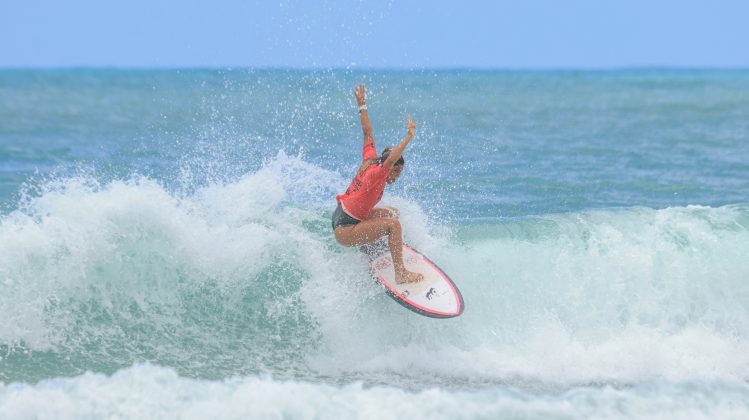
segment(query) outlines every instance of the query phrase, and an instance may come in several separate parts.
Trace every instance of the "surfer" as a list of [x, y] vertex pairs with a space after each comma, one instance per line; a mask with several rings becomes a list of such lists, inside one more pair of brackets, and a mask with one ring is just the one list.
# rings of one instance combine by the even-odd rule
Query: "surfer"
[[408, 115], [406, 137], [394, 148], [386, 147], [380, 156], [377, 155], [372, 129], [366, 106], [366, 94], [364, 85], [360, 84], [354, 89], [363, 132], [362, 163], [345, 193], [335, 196], [338, 204], [332, 218], [332, 225], [337, 242], [345, 246], [360, 246], [387, 236], [395, 272], [396, 283], [417, 282], [423, 279], [423, 274], [408, 271], [405, 267], [402, 256], [403, 248], [402, 230], [396, 209], [388, 207], [374, 207], [381, 199], [386, 184], [393, 184], [400, 175], [404, 166], [403, 152], [414, 135], [416, 126]]

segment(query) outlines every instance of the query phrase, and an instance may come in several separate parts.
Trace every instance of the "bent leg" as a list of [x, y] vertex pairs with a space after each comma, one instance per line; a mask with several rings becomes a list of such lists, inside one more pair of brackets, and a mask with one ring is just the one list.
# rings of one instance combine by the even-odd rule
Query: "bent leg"
[[359, 246], [376, 240], [384, 236], [387, 236], [396, 276], [396, 283], [413, 282], [421, 280], [423, 275], [406, 270], [403, 260], [402, 253], [403, 248], [402, 229], [399, 220], [392, 218], [377, 218], [365, 220], [355, 225], [349, 226], [342, 226], [335, 229], [335, 235], [338, 242], [345, 246]]
[[373, 208], [367, 216], [366, 220], [381, 218], [390, 218], [399, 219], [399, 213], [398, 209], [390, 206], [386, 206], [384, 207], [377, 207]]
[[374, 241], [384, 236], [391, 236], [391, 232], [401, 233], [400, 223], [396, 219], [388, 218], [375, 218], [365, 220], [355, 225], [345, 226], [341, 226], [335, 229], [335, 235], [338, 242], [345, 246], [360, 246]]

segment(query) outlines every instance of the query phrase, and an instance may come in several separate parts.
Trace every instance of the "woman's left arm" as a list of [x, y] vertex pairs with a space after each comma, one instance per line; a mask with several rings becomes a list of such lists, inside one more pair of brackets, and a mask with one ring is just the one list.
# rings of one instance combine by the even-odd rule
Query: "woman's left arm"
[[388, 168], [392, 168], [395, 164], [401, 157], [406, 147], [414, 136], [416, 127], [410, 115], [409, 114], [407, 122], [407, 129], [408, 131], [406, 136], [391, 152], [385, 162], [385, 164]]
[[362, 124], [364, 146], [369, 140], [374, 141], [373, 134], [372, 126], [370, 121], [368, 115], [366, 104], [366, 93], [364, 84], [359, 84], [355, 89], [355, 95], [360, 116], [361, 126]]

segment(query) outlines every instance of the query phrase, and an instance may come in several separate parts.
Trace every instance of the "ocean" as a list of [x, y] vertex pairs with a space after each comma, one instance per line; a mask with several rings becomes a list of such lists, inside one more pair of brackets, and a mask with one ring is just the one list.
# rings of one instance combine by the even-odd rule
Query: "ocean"
[[[330, 418], [397, 419], [749, 418], [749, 70], [645, 69], [587, 71], [180, 69], [0, 69], [0, 418]], [[399, 207], [406, 242], [431, 257], [460, 287], [467, 307], [461, 317], [443, 320], [424, 318], [399, 306], [373, 281], [359, 252], [336, 244], [329, 225], [336, 195], [346, 188], [360, 162], [362, 139], [352, 88], [364, 81], [378, 150], [404, 138], [407, 114], [418, 124], [401, 178], [386, 190], [381, 204]]]

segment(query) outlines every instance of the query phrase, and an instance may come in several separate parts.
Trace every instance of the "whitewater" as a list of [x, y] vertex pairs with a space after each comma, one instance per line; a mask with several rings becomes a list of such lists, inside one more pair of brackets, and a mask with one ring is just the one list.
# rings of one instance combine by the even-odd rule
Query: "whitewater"
[[[749, 105], [747, 72], [435, 73], [384, 72], [373, 76], [345, 73], [109, 71], [0, 71], [0, 116], [1, 213], [0, 232], [0, 418], [184, 417], [261, 418], [742, 418], [749, 415], [749, 222], [747, 145]], [[401, 136], [401, 113], [424, 103], [422, 128], [401, 184], [385, 193], [383, 204], [399, 207], [406, 241], [436, 262], [460, 286], [467, 308], [462, 316], [444, 321], [420, 317], [395, 304], [370, 277], [361, 254], [337, 245], [329, 229], [335, 196], [349, 184], [361, 143], [349, 101], [351, 81], [364, 77], [375, 87], [371, 106], [379, 146]], [[283, 129], [269, 128], [260, 121], [278, 122], [292, 114]], [[497, 94], [470, 102], [486, 86]], [[110, 99], [109, 112], [100, 107], [103, 96]]]

